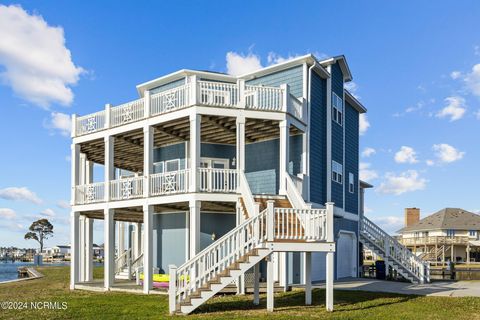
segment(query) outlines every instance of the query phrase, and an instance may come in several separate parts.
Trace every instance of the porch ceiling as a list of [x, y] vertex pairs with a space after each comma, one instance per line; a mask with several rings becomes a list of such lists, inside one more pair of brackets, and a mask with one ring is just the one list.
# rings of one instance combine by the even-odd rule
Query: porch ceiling
[[[143, 172], [143, 130], [140, 129], [119, 134], [115, 136], [114, 149], [114, 167], [135, 172]], [[202, 142], [226, 144], [236, 144], [236, 119], [233, 117], [202, 116], [201, 131], [201, 138]], [[186, 117], [160, 124], [154, 126], [154, 146], [159, 147], [189, 140], [190, 134], [190, 119]], [[279, 137], [279, 128], [278, 121], [261, 119], [249, 119], [246, 120], [245, 129], [245, 138], [247, 143], [251, 143], [266, 140], [273, 139]], [[81, 152], [87, 154], [87, 159], [99, 164], [104, 164], [105, 148], [103, 139], [98, 139], [81, 144]], [[301, 133], [296, 127], [290, 126], [290, 134], [293, 135]]]

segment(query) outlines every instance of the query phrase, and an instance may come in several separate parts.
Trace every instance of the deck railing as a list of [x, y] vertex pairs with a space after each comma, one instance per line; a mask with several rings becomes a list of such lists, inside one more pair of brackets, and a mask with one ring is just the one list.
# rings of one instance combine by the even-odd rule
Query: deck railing
[[96, 203], [104, 201], [105, 197], [105, 182], [99, 182], [98, 183], [94, 183], [82, 185], [75, 186], [75, 204], [85, 204]]
[[130, 177], [111, 181], [110, 184], [110, 194], [111, 200], [123, 200], [139, 198], [143, 197], [143, 189], [144, 177]]
[[188, 78], [189, 82], [168, 90], [150, 95], [146, 93], [144, 97], [130, 102], [113, 107], [107, 106], [105, 110], [88, 115], [79, 117], [74, 116], [72, 122], [73, 136], [81, 136], [109, 128], [116, 127], [158, 115], [196, 105], [213, 106], [233, 108], [242, 108], [254, 110], [280, 112], [287, 112], [301, 120], [305, 120], [306, 109], [303, 102], [289, 93], [289, 87], [285, 84], [278, 87], [272, 87], [257, 85], [245, 85], [245, 82], [232, 83], [198, 80], [194, 77]]
[[440, 245], [450, 245], [452, 244], [465, 245], [471, 240], [475, 240], [475, 238], [470, 238], [467, 236], [428, 236], [424, 237], [404, 238], [398, 238], [399, 242], [406, 246], [435, 245], [435, 244]]
[[238, 171], [235, 169], [226, 169], [204, 168], [198, 168], [200, 183], [199, 187], [200, 191], [205, 192], [214, 192], [233, 193], [237, 192], [238, 184]]
[[154, 174], [150, 176], [150, 195], [153, 196], [163, 195], [167, 194], [184, 193], [188, 191], [189, 184], [190, 170], [186, 169], [187, 170], [181, 170], [170, 172], [160, 173]]

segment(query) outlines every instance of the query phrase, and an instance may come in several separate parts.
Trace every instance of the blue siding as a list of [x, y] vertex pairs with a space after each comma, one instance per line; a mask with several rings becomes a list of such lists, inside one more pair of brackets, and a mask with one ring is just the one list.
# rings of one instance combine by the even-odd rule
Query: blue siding
[[259, 85], [272, 86], [276, 87], [282, 84], [288, 84], [290, 88], [290, 93], [297, 97], [301, 97], [303, 94], [303, 66], [301, 65], [292, 68], [273, 73], [247, 81], [246, 82], [247, 85]]
[[[346, 103], [345, 106], [346, 109], [345, 114], [345, 177], [345, 210], [351, 213], [358, 214], [358, 185], [359, 171], [358, 167], [359, 157], [359, 113], [350, 104]], [[353, 173], [354, 177], [354, 193], [349, 193], [349, 173]]]
[[154, 248], [154, 258], [153, 256], [154, 265], [160, 269], [160, 273], [168, 273], [168, 264], [174, 264], [180, 267], [185, 261], [186, 257], [185, 253], [186, 243], [186, 215], [184, 211], [179, 213], [163, 214], [157, 214], [153, 216], [153, 224], [154, 228], [153, 233], [154, 243], [158, 244]]
[[153, 88], [150, 90], [151, 94], [159, 93], [185, 84], [185, 78], [180, 78], [182, 79], [176, 80], [174, 81], [157, 87]]
[[326, 193], [327, 179], [326, 175], [327, 169], [326, 142], [327, 133], [326, 120], [327, 114], [326, 105], [326, 80], [321, 78], [317, 73], [313, 72], [311, 82], [311, 104], [310, 102], [311, 112], [310, 139], [310, 195], [311, 201], [321, 204], [324, 204], [327, 200]]
[[237, 167], [232, 165], [233, 160], [236, 156], [236, 146], [234, 145], [221, 144], [201, 143], [201, 157], [218, 158], [225, 159], [229, 158], [229, 168], [233, 169]]
[[202, 250], [215, 241], [212, 240], [212, 234], [215, 234], [215, 240], [217, 240], [228, 232], [235, 227], [236, 223], [236, 218], [235, 214], [219, 213], [209, 213], [201, 212], [200, 231], [201, 232], [200, 239], [200, 250]]
[[[343, 127], [332, 120], [332, 160], [333, 160], [343, 165], [343, 144], [344, 142]], [[343, 74], [340, 67], [338, 63], [332, 65], [331, 73], [332, 79], [332, 91], [337, 94], [341, 98], [343, 98]], [[343, 178], [343, 185], [333, 181], [330, 179], [332, 186], [332, 200], [335, 204], [335, 206], [343, 208], [343, 195], [344, 187], [346, 179], [346, 175], [344, 173]], [[345, 119], [345, 111], [343, 114]], [[345, 167], [344, 170], [345, 173]]]

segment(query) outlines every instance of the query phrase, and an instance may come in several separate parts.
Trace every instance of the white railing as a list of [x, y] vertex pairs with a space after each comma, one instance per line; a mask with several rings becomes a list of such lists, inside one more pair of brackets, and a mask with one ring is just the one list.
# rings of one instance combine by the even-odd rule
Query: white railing
[[296, 179], [300, 179], [298, 177], [294, 177], [287, 173], [285, 176], [286, 176], [286, 190], [287, 196], [289, 200], [294, 208], [308, 208], [308, 206], [304, 200], [301, 192], [298, 187], [294, 182], [293, 179], [298, 180]]
[[242, 170], [240, 173], [239, 171], [239, 190], [242, 196], [243, 202], [247, 211], [249, 217], [251, 217], [255, 215], [256, 210], [258, 210], [258, 204], [256, 204], [247, 179], [245, 174]]
[[290, 94], [289, 93], [288, 100], [289, 98], [288, 108], [288, 112], [298, 119], [303, 120], [304, 115], [303, 106], [303, 97], [302, 100], [297, 99], [294, 95]]
[[199, 190], [203, 192], [214, 192], [233, 193], [237, 193], [238, 181], [238, 171], [235, 169], [227, 169], [205, 168], [198, 168], [199, 178]]
[[123, 200], [139, 198], [143, 197], [143, 192], [144, 177], [131, 177], [114, 180], [110, 182], [110, 196], [111, 200]]
[[245, 102], [246, 108], [251, 109], [256, 109], [272, 111], [282, 111], [283, 105], [283, 89], [275, 87], [254, 86], [248, 85], [245, 88]]
[[114, 127], [133, 122], [143, 119], [145, 115], [144, 110], [144, 100], [145, 99], [141, 98], [115, 107], [110, 108], [110, 122], [111, 127]]
[[78, 136], [91, 133], [105, 129], [106, 125], [105, 118], [106, 113], [104, 109], [101, 111], [84, 116], [76, 118], [75, 132]]
[[429, 264], [418, 257], [400, 243], [371, 221], [364, 216], [361, 221], [361, 232], [383, 251], [387, 259], [392, 259], [401, 265], [422, 282], [429, 282]]
[[198, 81], [199, 91], [200, 104], [207, 105], [221, 106], [228, 107], [234, 107], [238, 105], [239, 97], [239, 89], [237, 84], [226, 83], [222, 82]]
[[194, 102], [189, 102], [190, 90], [190, 84], [185, 84], [166, 91], [151, 95], [151, 103], [150, 105], [151, 115], [157, 115], [181, 109], [190, 105]]
[[117, 257], [115, 261], [115, 269], [116, 273], [117, 273], [121, 272], [124, 268], [128, 266], [128, 265], [131, 261], [131, 248], [130, 248], [126, 250]]
[[276, 225], [274, 239], [279, 239], [315, 241], [327, 241], [327, 209], [303, 209], [281, 208], [276, 208], [275, 211], [274, 224]]
[[75, 186], [75, 204], [87, 204], [101, 202], [105, 201], [105, 183], [101, 182], [97, 182], [99, 183], [95, 183]]
[[183, 193], [188, 191], [189, 183], [189, 176], [190, 172], [187, 168], [186, 170], [181, 170], [150, 175], [150, 195], [153, 196], [178, 193]]

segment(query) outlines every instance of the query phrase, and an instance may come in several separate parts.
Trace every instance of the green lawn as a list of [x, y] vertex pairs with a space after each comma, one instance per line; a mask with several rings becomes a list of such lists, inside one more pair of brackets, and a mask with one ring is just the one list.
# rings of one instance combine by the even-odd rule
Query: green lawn
[[[329, 319], [454, 319], [480, 320], [480, 298], [417, 297], [393, 294], [345, 291], [335, 291], [335, 311], [331, 313], [326, 312], [324, 306], [325, 297], [323, 290], [314, 290], [313, 295], [314, 306], [304, 306], [304, 292], [299, 290], [277, 295], [275, 301], [276, 310], [272, 315], [265, 311], [265, 296], [261, 296], [261, 305], [256, 307], [251, 304], [252, 296], [237, 296], [231, 295], [212, 299], [187, 319], [207, 318], [212, 319], [224, 319], [253, 317], [257, 318], [294, 319], [310, 318]], [[69, 271], [68, 267], [45, 267], [37, 269], [46, 276], [41, 279], [0, 285], [0, 301], [33, 301], [66, 302], [68, 306], [66, 310], [0, 310], [0, 319], [137, 319], [141, 318], [160, 319], [168, 317], [167, 296], [151, 295], [150, 296], [120, 293], [99, 293], [80, 291], [70, 292], [68, 283]], [[96, 276], [101, 277], [102, 269], [95, 269]]]

